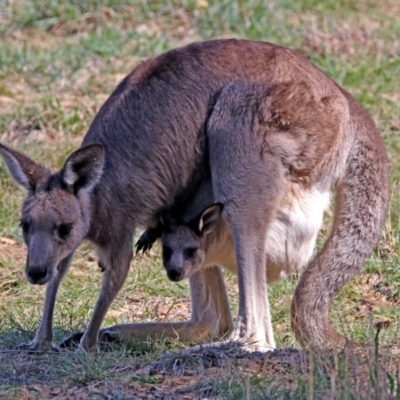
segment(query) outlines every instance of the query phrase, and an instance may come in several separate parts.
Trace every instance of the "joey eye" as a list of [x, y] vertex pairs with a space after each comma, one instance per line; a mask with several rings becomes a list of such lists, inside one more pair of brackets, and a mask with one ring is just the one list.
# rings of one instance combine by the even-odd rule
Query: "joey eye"
[[23, 233], [28, 233], [29, 229], [29, 223], [26, 221], [21, 220], [20, 224], [19, 225], [22, 229]]
[[171, 258], [172, 251], [171, 248], [167, 247], [168, 246], [163, 246], [162, 249], [162, 253], [163, 259], [167, 260]]
[[60, 238], [64, 239], [69, 235], [72, 230], [73, 226], [72, 224], [62, 224], [58, 226], [57, 231], [58, 234]]
[[185, 258], [189, 259], [193, 258], [197, 251], [197, 248], [193, 247], [185, 248], [183, 253]]

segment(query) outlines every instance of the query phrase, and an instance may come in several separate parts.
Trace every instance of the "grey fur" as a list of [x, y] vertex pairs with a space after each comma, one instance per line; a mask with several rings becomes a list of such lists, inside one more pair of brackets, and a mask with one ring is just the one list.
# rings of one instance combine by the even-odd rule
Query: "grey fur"
[[[46, 347], [52, 342], [51, 324], [57, 287], [68, 267], [74, 251], [85, 237], [96, 245], [104, 273], [101, 291], [91, 319], [80, 341], [80, 349], [86, 350], [96, 346], [100, 326], [109, 307], [125, 280], [132, 257], [132, 237], [137, 226], [156, 227], [161, 213], [188, 203], [194, 192], [203, 181], [211, 180], [216, 200], [223, 205], [223, 215], [232, 235], [237, 262], [239, 282], [239, 322], [229, 338], [250, 343], [249, 348], [265, 350], [274, 347], [267, 295], [265, 242], [272, 223], [288, 216], [279, 214], [285, 201], [294, 203], [306, 192], [312, 190], [325, 194], [337, 188], [339, 198], [332, 234], [324, 248], [307, 269], [296, 291], [292, 308], [293, 327], [302, 343], [314, 343], [321, 346], [342, 340], [335, 336], [328, 322], [328, 310], [334, 296], [361, 266], [377, 241], [387, 208], [388, 190], [387, 159], [376, 128], [368, 116], [349, 94], [340, 88], [309, 62], [294, 52], [268, 43], [233, 40], [218, 40], [193, 44], [168, 52], [141, 64], [123, 80], [97, 114], [79, 150], [68, 159], [78, 161], [72, 166], [67, 163], [61, 172], [52, 174], [24, 156], [2, 145], [0, 150], [17, 182], [28, 188], [29, 192], [22, 209], [22, 221], [28, 228], [24, 237], [28, 247], [27, 274], [34, 283], [49, 283], [42, 322], [31, 347]], [[218, 337], [231, 329], [230, 314], [226, 312], [225, 291], [219, 268], [200, 271], [191, 278], [193, 317], [188, 323], [115, 326], [100, 333], [117, 337], [169, 334], [192, 340], [211, 336], [208, 331], [195, 335], [203, 316], [211, 314], [213, 324], [220, 314], [225, 316], [212, 332]], [[37, 248], [43, 249], [43, 258], [38, 257]]]

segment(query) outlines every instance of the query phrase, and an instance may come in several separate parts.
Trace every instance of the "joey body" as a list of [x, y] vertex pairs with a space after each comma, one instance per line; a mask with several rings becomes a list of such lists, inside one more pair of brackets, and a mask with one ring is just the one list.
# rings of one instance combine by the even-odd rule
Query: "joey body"
[[[203, 185], [195, 195], [208, 199], [200, 205], [195, 199], [177, 213], [165, 213], [162, 218], [163, 223], [158, 237], [153, 237], [151, 242], [145, 238], [139, 239], [139, 243], [146, 241], [148, 248], [160, 237], [162, 244], [162, 255], [164, 267], [170, 280], [179, 281], [188, 278], [200, 270], [215, 265], [219, 265], [224, 267], [234, 274], [238, 274], [234, 245], [229, 226], [222, 215], [223, 208], [222, 204], [214, 204], [214, 196], [212, 192], [211, 181], [207, 186]], [[269, 228], [265, 243], [267, 284], [273, 283], [306, 266], [311, 258], [315, 247], [316, 238], [322, 224], [323, 213], [329, 207], [330, 199], [330, 193], [324, 193], [304, 191], [301, 196], [282, 202]], [[211, 212], [214, 220], [212, 226], [204, 226], [204, 221], [210, 217]], [[200, 191], [208, 192], [207, 198]]]

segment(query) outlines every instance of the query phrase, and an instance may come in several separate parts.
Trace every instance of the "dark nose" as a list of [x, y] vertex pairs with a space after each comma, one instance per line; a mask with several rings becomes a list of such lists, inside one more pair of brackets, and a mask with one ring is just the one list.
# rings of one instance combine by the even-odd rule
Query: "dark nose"
[[47, 273], [47, 268], [43, 266], [32, 266], [34, 267], [29, 267], [27, 274], [32, 283], [36, 283], [46, 277]]
[[168, 277], [171, 281], [178, 281], [182, 279], [182, 269], [180, 268], [174, 268], [172, 269], [168, 269], [167, 273]]

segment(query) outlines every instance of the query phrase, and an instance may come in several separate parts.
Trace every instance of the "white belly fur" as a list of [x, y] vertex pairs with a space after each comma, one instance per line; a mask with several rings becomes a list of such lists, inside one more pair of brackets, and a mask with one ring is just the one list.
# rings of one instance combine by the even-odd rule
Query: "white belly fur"
[[267, 266], [267, 274], [269, 283], [278, 280], [295, 271], [305, 266], [312, 256], [317, 236], [322, 224], [324, 211], [329, 207], [330, 199], [330, 193], [318, 191], [317, 189], [312, 189], [306, 192], [302, 191], [301, 196], [292, 197], [284, 206], [278, 210], [276, 217], [271, 223], [268, 229], [266, 244]]

